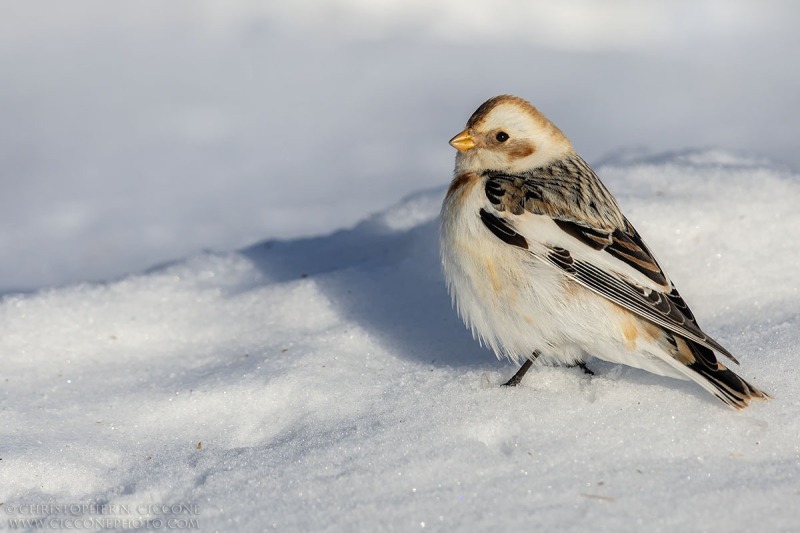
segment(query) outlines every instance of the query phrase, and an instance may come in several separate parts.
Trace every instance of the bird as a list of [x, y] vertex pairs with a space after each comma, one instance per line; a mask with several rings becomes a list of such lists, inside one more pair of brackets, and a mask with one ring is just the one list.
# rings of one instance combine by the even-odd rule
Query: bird
[[693, 381], [734, 409], [745, 409], [753, 398], [768, 400], [770, 396], [723, 365], [716, 353], [740, 364], [730, 352], [702, 330], [690, 309], [631, 222], [624, 216], [614, 196], [577, 152], [564, 133], [529, 102], [517, 96], [501, 95], [486, 100], [469, 118], [464, 129], [449, 141], [457, 151], [453, 176], [442, 204], [440, 219], [440, 260], [446, 284], [456, 310], [474, 336], [501, 358], [507, 358], [521, 367], [504, 385], [517, 386], [533, 363], [583, 367], [590, 357], [645, 370], [661, 376]]

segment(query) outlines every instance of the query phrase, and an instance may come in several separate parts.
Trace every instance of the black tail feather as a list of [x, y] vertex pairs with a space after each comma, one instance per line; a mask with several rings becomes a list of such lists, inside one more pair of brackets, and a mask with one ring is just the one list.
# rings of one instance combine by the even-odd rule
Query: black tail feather
[[703, 377], [714, 387], [716, 396], [730, 406], [736, 409], [746, 408], [752, 398], [766, 399], [771, 398], [768, 394], [757, 388], [717, 361], [711, 350], [692, 341], [686, 340], [696, 360], [686, 366]]

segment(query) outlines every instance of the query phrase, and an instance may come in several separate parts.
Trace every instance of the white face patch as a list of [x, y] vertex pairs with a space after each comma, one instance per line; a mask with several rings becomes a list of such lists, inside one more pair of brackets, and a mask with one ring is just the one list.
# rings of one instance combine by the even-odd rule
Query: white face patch
[[500, 129], [516, 136], [530, 136], [534, 134], [532, 126], [532, 117], [528, 114], [516, 104], [501, 104], [493, 109], [482, 123], [475, 125], [482, 130]]
[[[572, 146], [563, 134], [547, 119], [531, 105], [516, 101], [500, 102], [468, 130], [476, 143], [475, 148], [459, 152], [456, 161], [457, 172], [476, 171], [480, 169], [492, 169], [511, 172], [519, 172], [546, 165], [555, 160], [562, 159], [573, 151]], [[508, 134], [508, 140], [501, 144], [495, 140], [495, 135], [501, 131]], [[526, 150], [512, 150], [512, 146], [531, 147]]]

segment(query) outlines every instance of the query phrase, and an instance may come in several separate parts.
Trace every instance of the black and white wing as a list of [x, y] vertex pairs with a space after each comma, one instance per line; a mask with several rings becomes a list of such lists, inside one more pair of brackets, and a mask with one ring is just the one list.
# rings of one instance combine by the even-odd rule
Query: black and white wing
[[565, 170], [540, 169], [519, 176], [487, 171], [485, 189], [488, 202], [479, 214], [484, 225], [496, 236], [511, 245], [526, 249], [537, 258], [562, 272], [577, 283], [640, 316], [680, 336], [726, 356], [738, 363], [731, 353], [702, 331], [691, 311], [636, 230], [622, 214], [613, 198], [586, 164], [578, 158]]

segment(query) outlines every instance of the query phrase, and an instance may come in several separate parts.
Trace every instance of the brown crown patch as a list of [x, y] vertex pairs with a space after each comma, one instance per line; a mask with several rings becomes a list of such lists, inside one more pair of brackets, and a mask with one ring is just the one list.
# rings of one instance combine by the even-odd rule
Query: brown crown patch
[[466, 128], [470, 129], [480, 125], [484, 121], [494, 108], [500, 105], [509, 104], [516, 106], [523, 112], [531, 116], [536, 120], [542, 123], [546, 124], [552, 135], [557, 138], [561, 138], [568, 143], [569, 142], [563, 132], [544, 116], [538, 109], [525, 99], [511, 95], [498, 95], [486, 101], [472, 114], [467, 123]]
[[470, 128], [483, 121], [492, 110], [499, 105], [505, 103], [511, 103], [523, 110], [534, 115], [543, 117], [539, 111], [531, 104], [527, 101], [519, 97], [511, 95], [498, 95], [486, 101], [472, 114], [467, 123], [467, 128]]

